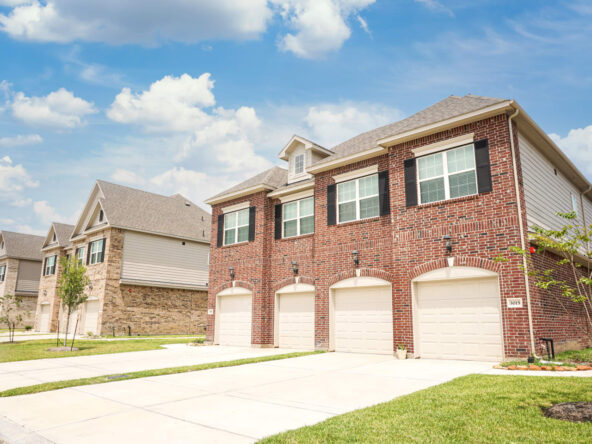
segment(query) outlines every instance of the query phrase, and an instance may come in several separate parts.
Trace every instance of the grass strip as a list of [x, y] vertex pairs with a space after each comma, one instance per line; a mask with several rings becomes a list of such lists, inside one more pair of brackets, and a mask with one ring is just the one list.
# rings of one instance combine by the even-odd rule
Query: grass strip
[[228, 367], [293, 358], [322, 353], [325, 351], [310, 351], [308, 352], [298, 352], [228, 361], [224, 361], [194, 365], [130, 372], [123, 374], [113, 374], [87, 378], [65, 380], [14, 388], [0, 392], [0, 397], [8, 397], [57, 390], [65, 388], [114, 382], [155, 376], [159, 376], [204, 370], [226, 367]]

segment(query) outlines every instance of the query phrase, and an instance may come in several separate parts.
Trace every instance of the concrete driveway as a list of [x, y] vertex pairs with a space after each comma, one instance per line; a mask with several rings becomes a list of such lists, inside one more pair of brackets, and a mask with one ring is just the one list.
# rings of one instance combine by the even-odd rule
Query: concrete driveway
[[250, 442], [282, 431], [316, 423], [336, 415], [382, 402], [468, 374], [488, 371], [492, 364], [466, 361], [397, 360], [389, 356], [336, 353], [322, 354], [270, 362], [82, 387], [2, 399], [0, 403], [0, 438], [10, 443], [41, 442], [45, 439], [59, 443], [127, 443], [131, 442], [154, 443], [201, 442], [216, 443]]

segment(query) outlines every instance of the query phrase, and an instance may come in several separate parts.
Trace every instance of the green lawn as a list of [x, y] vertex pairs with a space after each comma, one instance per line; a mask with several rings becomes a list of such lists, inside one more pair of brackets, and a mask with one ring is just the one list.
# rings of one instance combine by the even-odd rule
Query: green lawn
[[581, 350], [577, 350], [567, 351], [556, 354], [555, 361], [568, 361], [576, 363], [580, 363], [584, 362], [588, 363], [592, 362], [592, 348], [588, 348]]
[[323, 353], [322, 351], [312, 351], [310, 352], [297, 352], [284, 354], [250, 358], [230, 361], [224, 361], [187, 366], [174, 367], [168, 368], [130, 372], [124, 374], [106, 375], [95, 377], [67, 380], [46, 383], [16, 388], [7, 390], [0, 392], [0, 397], [8, 397], [49, 391], [72, 387], [99, 384], [154, 376], [158, 376], [189, 372], [211, 369], [216, 368], [227, 367], [292, 358], [314, 354]]
[[413, 442], [434, 443], [592, 443], [592, 423], [573, 423], [546, 418], [542, 415], [541, 408], [568, 401], [592, 401], [592, 378], [469, 375], [438, 386], [396, 399], [392, 401], [332, 418], [319, 424], [276, 435], [260, 441], [264, 443], [407, 443]]
[[[176, 339], [172, 338], [166, 339], [135, 339], [116, 341], [94, 340], [76, 340], [74, 346], [80, 349], [80, 351], [50, 352], [45, 349], [56, 347], [56, 340], [43, 340], [21, 341], [17, 338], [15, 343], [0, 343], [0, 362], [20, 361], [47, 358], [53, 358], [115, 353], [161, 349], [163, 344], [187, 343], [194, 342], [193, 337]], [[70, 339], [67, 344], [70, 345], [71, 341]]]

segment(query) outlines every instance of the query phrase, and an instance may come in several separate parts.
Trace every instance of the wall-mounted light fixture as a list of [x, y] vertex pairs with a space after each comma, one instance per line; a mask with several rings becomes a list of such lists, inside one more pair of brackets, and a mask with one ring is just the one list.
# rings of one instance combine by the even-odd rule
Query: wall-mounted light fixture
[[296, 261], [292, 261], [292, 270], [295, 276], [298, 275], [298, 265]]
[[359, 252], [356, 250], [355, 250], [352, 252], [354, 265], [357, 266], [355, 267], [359, 266], [360, 261], [359, 260]]
[[233, 281], [235, 278], [235, 274], [234, 269], [233, 267], [229, 267], [230, 279]]
[[452, 239], [450, 235], [446, 235], [442, 238], [445, 240], [445, 246], [448, 253], [452, 252]]

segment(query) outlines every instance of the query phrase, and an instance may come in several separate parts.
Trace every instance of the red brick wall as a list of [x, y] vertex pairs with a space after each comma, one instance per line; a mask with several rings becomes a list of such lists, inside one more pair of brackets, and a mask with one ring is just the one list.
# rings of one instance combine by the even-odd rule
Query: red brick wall
[[[237, 280], [248, 282], [254, 288], [254, 307], [253, 344], [273, 344], [273, 306], [276, 283], [293, 281], [291, 262], [297, 260], [300, 276], [316, 286], [316, 347], [329, 348], [329, 287], [338, 280], [354, 275], [352, 251], [358, 250], [362, 274], [378, 276], [392, 283], [393, 299], [394, 344], [404, 344], [413, 353], [413, 339], [411, 279], [421, 273], [444, 266], [447, 254], [442, 237], [448, 233], [452, 236], [455, 265], [477, 266], [499, 272], [505, 355], [510, 356], [525, 356], [530, 348], [524, 277], [518, 267], [520, 258], [507, 252], [510, 245], [521, 245], [507, 115], [503, 114], [398, 145], [390, 148], [388, 154], [318, 174], [315, 178], [315, 234], [296, 238], [277, 240], [273, 238], [273, 205], [279, 202], [268, 199], [261, 193], [213, 206], [212, 241], [210, 276], [209, 308], [215, 309], [215, 295], [230, 283], [228, 267], [234, 267]], [[474, 133], [475, 140], [488, 138], [493, 186], [492, 192], [442, 202], [406, 208], [405, 203], [403, 161], [413, 156], [411, 149], [468, 133]], [[326, 191], [334, 175], [376, 164], [379, 171], [389, 170], [391, 214], [366, 220], [327, 226]], [[216, 248], [217, 220], [222, 208], [247, 200], [257, 206], [256, 237], [253, 243]], [[523, 297], [523, 308], [507, 309], [505, 300], [510, 297]], [[208, 340], [213, 338], [214, 318], [211, 314], [208, 321]], [[499, 255], [507, 256], [509, 263], [495, 264], [492, 260]]]

